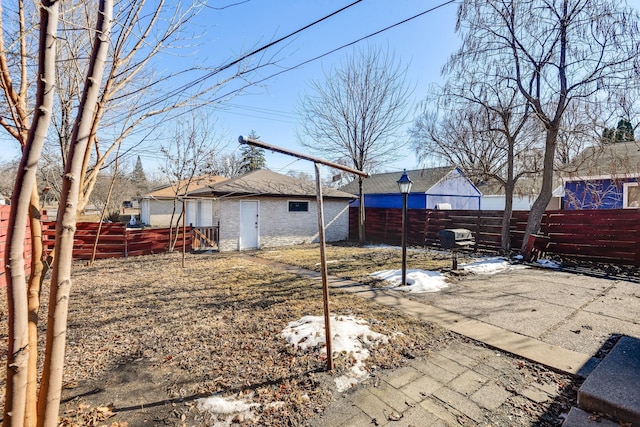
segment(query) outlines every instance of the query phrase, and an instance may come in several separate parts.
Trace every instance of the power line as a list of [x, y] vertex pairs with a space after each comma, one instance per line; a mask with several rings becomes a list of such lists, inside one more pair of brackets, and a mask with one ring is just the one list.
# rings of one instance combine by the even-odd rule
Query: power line
[[[320, 59], [348, 47], [404, 24], [459, 0], [449, 0], [431, 8], [369, 34], [312, 58], [304, 61], [263, 78], [257, 81], [251, 82], [210, 100], [210, 102], [214, 103], [246, 89], [290, 71], [294, 70], [302, 66]], [[154, 105], [167, 100], [181, 92], [191, 88], [216, 74], [224, 69], [228, 68], [232, 65], [227, 64], [216, 71], [209, 73], [205, 76], [183, 85], [181, 87], [170, 92], [163, 98], [155, 101], [151, 101], [137, 108], [139, 109]], [[278, 40], [281, 41], [334, 15], [356, 4], [362, 0], [358, 0], [329, 15], [326, 16]], [[242, 60], [247, 58], [254, 53], [250, 53], [245, 55], [240, 59], [234, 61], [229, 64], [235, 64]], [[254, 52], [262, 51], [265, 47], [255, 50]], [[270, 43], [266, 46], [271, 46], [278, 41]]]
[[[231, 107], [240, 109], [247, 110], [259, 113], [265, 113], [285, 118], [294, 119], [298, 117], [295, 114], [287, 111], [278, 110], [269, 108], [258, 107], [254, 106], [237, 104], [231, 103], [225, 103], [223, 107]], [[225, 111], [222, 108], [221, 111]]]
[[219, 101], [227, 97], [257, 84], [298, 68], [302, 66], [315, 61], [324, 57], [377, 35], [396, 27], [418, 18], [459, 0], [449, 0], [431, 8], [396, 23], [374, 32], [348, 43], [342, 45], [336, 48], [312, 58], [272, 74], [257, 81], [246, 84], [243, 86], [211, 100], [211, 102]]
[[[239, 116], [262, 119], [267, 119], [271, 121], [285, 123], [296, 124], [297, 115], [272, 109], [247, 106], [229, 103], [225, 103], [223, 108], [217, 110], [217, 114], [227, 114]], [[236, 110], [232, 111], [226, 107], [234, 108]]]
[[[407, 18], [369, 34], [312, 58], [304, 61], [263, 78], [255, 82], [248, 83], [243, 86], [211, 100], [213, 102], [218, 101], [254, 85], [265, 81], [327, 56], [338, 51], [353, 45], [411, 21], [460, 0], [449, 0], [424, 11]], [[278, 40], [281, 41], [311, 26], [352, 6], [361, 1], [359, 0], [355, 2], [302, 28]], [[250, 110], [258, 111], [262, 110], [266, 113], [270, 113], [277, 110], [262, 109], [258, 107], [238, 106]], [[183, 85], [180, 90], [185, 90], [204, 80], [199, 79], [190, 83]], [[248, 54], [239, 59], [232, 62], [231, 64], [236, 63], [252, 55]], [[279, 112], [286, 118], [288, 113], [284, 112]], [[267, 47], [263, 47], [253, 52], [257, 52], [265, 49]], [[207, 78], [216, 74], [213, 71]], [[273, 46], [277, 41], [266, 46]], [[175, 94], [177, 90], [172, 91]], [[146, 156], [152, 157], [150, 154]]]
[[311, 23], [306, 25], [299, 29], [263, 46], [252, 51], [224, 65], [219, 67], [212, 71], [197, 79], [185, 84], [178, 88], [171, 91], [161, 98], [146, 103], [136, 108], [139, 110], [144, 108], [148, 108], [163, 102], [207, 80], [217, 74], [273, 46], [315, 25], [328, 19], [361, 2], [363, 0], [357, 0]]

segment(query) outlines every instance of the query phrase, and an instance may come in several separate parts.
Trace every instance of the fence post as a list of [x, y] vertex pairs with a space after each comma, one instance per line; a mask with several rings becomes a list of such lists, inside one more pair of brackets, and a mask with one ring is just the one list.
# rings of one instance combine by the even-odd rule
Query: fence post
[[427, 238], [429, 229], [430, 215], [430, 211], [426, 209], [424, 209], [423, 214], [424, 212], [424, 216], [423, 235], [423, 247], [427, 247]]
[[126, 226], [124, 226], [124, 232], [123, 234], [124, 240], [123, 244], [124, 243], [123, 247], [124, 253], [124, 258], [128, 258], [128, 231], [126, 228]]
[[480, 238], [480, 227], [481, 215], [482, 211], [478, 210], [477, 213], [476, 232], [474, 248], [474, 252], [477, 252]]

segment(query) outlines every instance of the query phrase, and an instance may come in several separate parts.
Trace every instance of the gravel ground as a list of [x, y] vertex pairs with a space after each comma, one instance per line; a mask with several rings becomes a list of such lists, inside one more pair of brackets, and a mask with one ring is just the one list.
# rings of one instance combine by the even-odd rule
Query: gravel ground
[[[182, 254], [165, 254], [124, 259], [98, 260], [92, 268], [81, 264], [75, 266], [68, 327], [61, 426], [205, 426], [237, 424], [270, 426], [304, 425], [337, 398], [333, 378], [347, 370], [353, 362], [349, 354], [339, 354], [334, 357], [335, 373], [326, 373], [326, 363], [318, 349], [304, 354], [289, 346], [279, 334], [287, 324], [306, 315], [322, 315], [322, 294], [317, 282], [257, 264], [236, 255], [218, 254], [188, 254], [182, 268]], [[331, 310], [333, 314], [357, 316], [368, 321], [372, 330], [390, 336], [389, 343], [375, 348], [366, 364], [372, 374], [400, 367], [462, 338], [442, 329], [359, 299], [331, 291]], [[330, 273], [365, 278], [365, 273], [391, 267], [397, 254], [378, 249], [336, 246], [328, 248], [328, 258], [337, 261], [331, 264]], [[254, 416], [216, 414], [200, 409], [198, 399], [214, 395], [242, 399], [253, 404]], [[315, 265], [318, 247], [309, 246], [257, 253], [295, 263], [296, 258]], [[437, 268], [449, 264], [447, 256], [422, 254], [414, 261]], [[1, 292], [2, 336], [4, 345], [2, 362], [6, 362], [6, 294]], [[528, 418], [519, 418], [523, 425], [554, 425], [537, 422], [538, 409]], [[559, 375], [537, 365], [526, 371], [547, 377]], [[512, 359], [515, 375], [522, 371], [522, 361]], [[45, 321], [47, 308], [45, 303], [41, 311], [41, 324]], [[44, 289], [42, 300], [46, 302], [49, 297]]]

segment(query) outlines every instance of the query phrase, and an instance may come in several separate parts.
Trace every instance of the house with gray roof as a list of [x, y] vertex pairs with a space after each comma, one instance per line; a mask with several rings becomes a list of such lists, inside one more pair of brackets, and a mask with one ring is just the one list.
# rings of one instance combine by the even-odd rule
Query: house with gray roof
[[585, 209], [635, 209], [640, 208], [640, 144], [637, 140], [628, 142], [618, 142], [589, 147], [573, 160], [568, 172], [563, 175], [563, 208], [568, 210]]
[[[459, 168], [449, 166], [406, 171], [413, 184], [407, 199], [407, 208], [412, 209], [454, 209], [479, 210], [481, 193]], [[386, 173], [374, 174], [363, 180], [364, 205], [368, 208], [402, 208], [402, 196], [399, 192], [397, 182], [402, 174], [402, 171]], [[339, 189], [348, 193], [358, 194], [358, 182], [355, 180]], [[359, 206], [359, 200], [355, 200], [350, 204], [354, 207]]]
[[[194, 197], [200, 199], [208, 198], [213, 201], [213, 218], [219, 222], [219, 251], [229, 251], [290, 245], [318, 242], [318, 227], [315, 183], [295, 178], [264, 169], [260, 169], [232, 179], [211, 184], [188, 193], [188, 197]], [[348, 239], [348, 214], [349, 202], [356, 197], [349, 193], [330, 188], [323, 188], [323, 206], [325, 222], [325, 238], [327, 242], [344, 240]]]

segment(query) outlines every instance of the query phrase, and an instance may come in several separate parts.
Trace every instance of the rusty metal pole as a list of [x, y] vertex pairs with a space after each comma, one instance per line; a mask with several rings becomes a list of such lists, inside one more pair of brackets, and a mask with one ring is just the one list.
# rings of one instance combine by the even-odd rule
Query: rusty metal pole
[[182, 226], [183, 230], [183, 241], [182, 260], [182, 268], [185, 268], [185, 260], [186, 254], [185, 256], [186, 246], [186, 202], [184, 198], [183, 197], [182, 204], [182, 208], [183, 214], [182, 212], [183, 222]]
[[330, 324], [329, 295], [327, 265], [326, 265], [324, 216], [323, 209], [322, 191], [320, 173], [320, 163], [328, 166], [364, 177], [369, 177], [368, 173], [331, 162], [311, 156], [268, 144], [264, 142], [243, 136], [239, 136], [238, 140], [240, 144], [246, 144], [266, 149], [313, 162], [315, 167], [317, 198], [318, 223], [320, 247], [322, 283], [324, 310], [325, 329], [327, 356], [327, 370], [333, 371], [332, 346], [332, 338]]
[[318, 224], [321, 264], [322, 286], [323, 296], [324, 316], [327, 358], [327, 371], [333, 371], [332, 345], [332, 339], [330, 323], [329, 293], [328, 282], [328, 274], [326, 261], [325, 232], [322, 191], [320, 172], [320, 163], [314, 163], [316, 179], [317, 201]]

